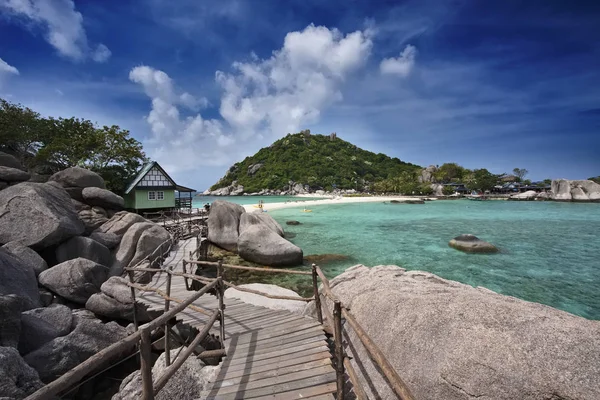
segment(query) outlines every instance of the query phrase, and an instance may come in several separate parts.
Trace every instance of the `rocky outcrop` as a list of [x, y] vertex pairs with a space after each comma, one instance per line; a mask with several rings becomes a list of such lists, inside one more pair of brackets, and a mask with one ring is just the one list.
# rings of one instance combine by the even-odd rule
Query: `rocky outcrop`
[[435, 181], [434, 176], [435, 172], [437, 171], [437, 167], [433, 165], [431, 165], [426, 168], [422, 170], [421, 170], [420, 174], [418, 178], [419, 183], [431, 183]]
[[0, 166], [0, 180], [11, 183], [23, 182], [29, 180], [31, 176], [29, 173], [20, 169], [2, 166]]
[[36, 250], [40, 250], [59, 243], [73, 236], [82, 234], [84, 230], [83, 224], [79, 219], [69, 197], [64, 190], [47, 184], [27, 182], [8, 187], [0, 192], [0, 243], [7, 243], [13, 241], [18, 241], [22, 244]]
[[33, 267], [27, 264], [22, 260], [3, 248], [0, 248], [0, 295], [9, 295], [13, 294], [23, 299], [22, 309], [29, 309], [41, 306], [35, 273]]
[[36, 277], [42, 272], [48, 268], [46, 261], [36, 252], [30, 248], [25, 246], [18, 242], [10, 242], [1, 247], [3, 248], [19, 258], [26, 264], [32, 267]]
[[150, 222], [141, 216], [137, 214], [125, 211], [120, 211], [115, 214], [105, 223], [98, 228], [96, 232], [107, 233], [111, 233], [122, 237], [133, 224], [141, 222]]
[[515, 194], [510, 196], [509, 200], [534, 200], [538, 195], [537, 191], [532, 190], [521, 193]]
[[268, 213], [259, 210], [252, 213], [246, 213], [242, 214], [240, 218], [239, 229], [240, 235], [248, 228], [253, 225], [264, 225], [281, 237], [284, 237], [284, 231], [277, 221], [271, 217]]
[[58, 172], [51, 176], [48, 181], [50, 182], [54, 182], [64, 188], [72, 198], [82, 201], [83, 199], [82, 193], [84, 188], [95, 187], [105, 189], [105, 183], [102, 177], [96, 173], [84, 168], [76, 167], [71, 167]]
[[[234, 288], [228, 288], [225, 292], [225, 298], [238, 299], [245, 303], [276, 310], [284, 310], [299, 314], [303, 313], [306, 303], [302, 301], [288, 300], [273, 299], [260, 295], [241, 291]], [[296, 292], [279, 286], [270, 284], [254, 283], [239, 285], [240, 288], [245, 288], [276, 296], [285, 296], [302, 298]]]
[[22, 170], [26, 170], [25, 169], [18, 159], [11, 155], [4, 152], [0, 152], [0, 166], [5, 167], [13, 168]]
[[596, 202], [600, 201], [600, 184], [590, 180], [571, 180], [559, 179], [552, 181], [551, 189], [552, 191], [552, 199], [556, 201], [567, 201]]
[[286, 221], [286, 225], [290, 225], [294, 226], [297, 225], [301, 225], [301, 223], [299, 221], [295, 220], [289, 220], [291, 221]]
[[28, 354], [24, 358], [26, 362], [38, 372], [41, 380], [46, 383], [55, 379], [103, 349], [127, 336], [126, 329], [115, 322], [103, 323], [99, 320], [87, 317], [78, 317], [73, 331], [65, 336], [57, 338], [47, 343], [38, 349]]
[[109, 249], [105, 246], [88, 237], [77, 236], [72, 238], [58, 246], [55, 253], [57, 262], [59, 263], [78, 258], [84, 258], [95, 262], [96, 263], [107, 266], [111, 265], [113, 257]]
[[23, 299], [22, 299], [16, 295], [0, 295], [0, 347], [12, 347], [17, 348], [19, 341], [21, 326], [21, 313], [23, 305]]
[[[550, 307], [498, 294], [483, 288], [477, 288], [443, 279], [427, 272], [410, 271], [394, 266], [381, 266], [370, 268], [356, 265], [331, 281], [332, 291], [351, 311], [356, 320], [380, 349], [411, 390], [415, 398], [435, 400], [461, 400], [475, 398], [517, 400], [552, 399], [571, 399], [590, 400], [600, 398], [600, 386], [598, 382], [598, 366], [600, 362], [600, 322], [588, 320]], [[370, 359], [353, 329], [345, 328], [349, 352], [356, 370], [369, 398], [396, 399], [387, 383]], [[312, 302], [306, 309], [307, 314], [315, 311]]]
[[109, 271], [107, 267], [90, 260], [83, 258], [76, 258], [59, 264], [43, 272], [39, 276], [39, 283], [53, 292], [62, 297], [78, 304], [85, 304], [91, 295], [99, 292], [102, 284], [107, 280]]
[[248, 171], [247, 172], [249, 176], [253, 176], [259, 169], [263, 167], [263, 164], [261, 163], [255, 163], [257, 164], [253, 164], [248, 167]]
[[208, 237], [209, 241], [224, 249], [231, 251], [236, 252], [239, 233], [238, 229], [241, 215], [245, 213], [245, 209], [240, 205], [220, 200], [216, 200], [211, 205], [209, 216], [207, 221], [208, 227]]
[[64, 305], [58, 304], [53, 304], [47, 307], [37, 308], [23, 312], [22, 316], [28, 315], [37, 318], [53, 325], [53, 327], [57, 330], [58, 336], [62, 336], [66, 335], [71, 331], [73, 318], [70, 308]]
[[[38, 318], [34, 315], [23, 313], [21, 317], [21, 333], [18, 346], [19, 353], [25, 355], [41, 347], [51, 341], [60, 336], [58, 331], [52, 322], [51, 322]], [[71, 315], [69, 308], [69, 315]]]
[[425, 201], [421, 199], [393, 199], [395, 200], [390, 200], [390, 203], [393, 204], [425, 204]]
[[101, 226], [108, 221], [108, 215], [105, 209], [97, 206], [93, 207], [80, 203], [84, 206], [78, 211], [78, 215], [80, 219], [83, 223], [85, 227], [85, 231], [84, 233], [89, 235]]
[[430, 186], [433, 191], [433, 195], [439, 197], [444, 196], [443, 189], [444, 189], [444, 185], [437, 183], [432, 183]]
[[15, 348], [9, 347], [0, 347], [0, 395], [2, 399], [21, 399], [30, 395], [42, 387], [44, 387], [36, 371], [24, 362]]
[[[115, 276], [110, 278], [102, 284], [100, 293], [97, 293], [91, 296], [86, 303], [86, 308], [96, 314], [107, 318], [131, 321], [133, 321], [133, 302], [131, 296], [131, 289], [127, 284], [128, 280], [124, 278]], [[138, 322], [145, 323], [151, 319], [147, 311], [146, 307], [140, 304], [136, 304], [136, 314]]]
[[102, 207], [110, 209], [119, 210], [124, 208], [124, 198], [108, 190], [97, 187], [87, 187], [82, 190], [83, 201], [87, 204], [91, 206], [95, 206]]
[[90, 239], [94, 240], [99, 243], [103, 245], [109, 249], [113, 249], [118, 246], [121, 240], [121, 237], [112, 233], [106, 233], [97, 231], [90, 234]]
[[123, 237], [115, 253], [115, 260], [111, 267], [110, 276], [120, 276], [126, 267], [132, 267], [147, 258], [151, 265], [162, 257], [163, 254], [170, 246], [171, 235], [163, 227], [151, 222], [142, 222], [131, 225]]
[[303, 253], [301, 249], [285, 239], [267, 225], [263, 223], [248, 225], [240, 234], [237, 245], [239, 255], [246, 260], [265, 265], [272, 266], [287, 266], [302, 265]]
[[456, 237], [449, 242], [449, 246], [456, 249], [464, 252], [473, 253], [494, 253], [498, 252], [498, 248], [491, 244], [476, 237], [476, 236], [469, 234], [463, 234]]

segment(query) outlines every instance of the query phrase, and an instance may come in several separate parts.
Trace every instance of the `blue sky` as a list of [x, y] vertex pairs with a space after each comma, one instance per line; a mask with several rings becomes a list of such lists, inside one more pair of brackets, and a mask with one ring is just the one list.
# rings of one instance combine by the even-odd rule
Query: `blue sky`
[[515, 167], [528, 168], [531, 179], [560, 178], [583, 179], [600, 174], [600, 1], [475, 1], [259, 0], [234, 1], [170, 0], [120, 1], [0, 0], [0, 97], [29, 106], [45, 115], [87, 118], [102, 124], [118, 124], [143, 143], [148, 155], [159, 161], [178, 182], [202, 190], [211, 185], [234, 163], [290, 132], [308, 128], [314, 133], [337, 132], [340, 137], [366, 149], [425, 166], [453, 161], [469, 168], [486, 168], [495, 173], [509, 172]]

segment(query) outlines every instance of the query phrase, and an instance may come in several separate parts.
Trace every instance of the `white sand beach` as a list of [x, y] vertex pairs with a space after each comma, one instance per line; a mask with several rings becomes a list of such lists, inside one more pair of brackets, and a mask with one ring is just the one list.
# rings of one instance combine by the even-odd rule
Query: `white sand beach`
[[[354, 203], [384, 202], [394, 200], [402, 201], [405, 200], [416, 200], [421, 198], [416, 197], [396, 196], [383, 196], [361, 197], [341, 197], [337, 197], [325, 198], [321, 198], [313, 200], [291, 201], [276, 203], [264, 203], [264, 210], [270, 211], [278, 209], [298, 207], [310, 208], [321, 205], [326, 205]], [[257, 209], [256, 204], [248, 204], [242, 206], [249, 212]], [[308, 195], [299, 195], [296, 197], [302, 197], [306, 198], [315, 197], [322, 197], [322, 196]], [[435, 200], [435, 198], [430, 198], [430, 200]]]

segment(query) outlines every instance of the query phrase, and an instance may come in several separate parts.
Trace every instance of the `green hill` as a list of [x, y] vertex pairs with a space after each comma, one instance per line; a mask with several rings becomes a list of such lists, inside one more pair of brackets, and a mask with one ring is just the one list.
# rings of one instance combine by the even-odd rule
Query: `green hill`
[[334, 187], [341, 189], [361, 188], [370, 183], [396, 176], [405, 171], [418, 171], [420, 167], [380, 153], [378, 154], [362, 149], [333, 135], [313, 135], [308, 130], [295, 134], [290, 134], [231, 167], [225, 176], [209, 189], [214, 190], [231, 185], [235, 181], [244, 187], [246, 193], [257, 192], [263, 189], [284, 189], [291, 181], [310, 185], [311, 189], [321, 189], [330, 190]]

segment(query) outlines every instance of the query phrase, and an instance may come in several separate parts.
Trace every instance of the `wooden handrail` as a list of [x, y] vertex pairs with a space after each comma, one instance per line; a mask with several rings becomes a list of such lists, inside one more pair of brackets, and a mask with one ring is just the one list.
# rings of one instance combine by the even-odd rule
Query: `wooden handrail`
[[[223, 267], [227, 269], [236, 269], [243, 270], [260, 271], [268, 273], [282, 273], [302, 275], [311, 275], [311, 272], [300, 271], [281, 269], [262, 268], [256, 267], [251, 267], [235, 265], [227, 264], [222, 264]], [[201, 261], [191, 260], [185, 260], [187, 263], [211, 267], [218, 267], [218, 262]]]
[[348, 373], [348, 375], [352, 384], [354, 393], [357, 399], [358, 400], [368, 400], [367, 396], [362, 387], [359, 381], [358, 376], [348, 357], [344, 357], [344, 365], [345, 369]]

